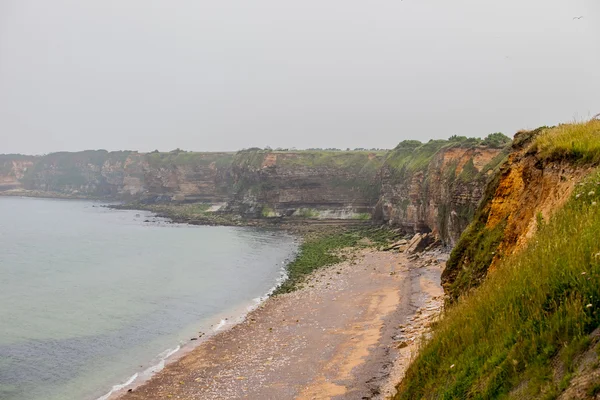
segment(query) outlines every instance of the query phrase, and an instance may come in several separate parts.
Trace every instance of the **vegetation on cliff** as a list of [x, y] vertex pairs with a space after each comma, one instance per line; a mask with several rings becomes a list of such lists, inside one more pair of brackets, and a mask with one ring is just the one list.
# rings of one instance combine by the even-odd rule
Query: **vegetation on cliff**
[[534, 149], [538, 151], [539, 155], [544, 158], [552, 161], [563, 160], [570, 160], [583, 163], [600, 164], [600, 120], [594, 119], [585, 123], [577, 124], [563, 124], [545, 131], [536, 137], [534, 144]]
[[[509, 208], [500, 220], [498, 215], [494, 215], [495, 221], [489, 221], [494, 198], [508, 195], [504, 193], [497, 193], [502, 176], [517, 172], [517, 166], [515, 161], [495, 173], [493, 179], [489, 182], [479, 207], [471, 223], [463, 233], [453, 250], [442, 277], [446, 292], [452, 299], [457, 299], [460, 295], [477, 286], [483, 281], [493, 260], [503, 255], [497, 252], [502, 241], [517, 240], [517, 232], [508, 236], [505, 231]], [[566, 166], [571, 165], [578, 168], [588, 168], [600, 164], [600, 121], [594, 120], [585, 123], [565, 124], [552, 128], [544, 127], [528, 132], [521, 132], [516, 135], [512, 148], [515, 157], [520, 151], [526, 158], [529, 154], [535, 170], [543, 171], [544, 164], [555, 165], [562, 162]], [[530, 172], [523, 171], [520, 180], [533, 179]], [[503, 187], [499, 190], [508, 190], [517, 191], [516, 187]], [[563, 174], [559, 180], [574, 179]], [[527, 209], [536, 205], [528, 204], [522, 206]], [[544, 194], [540, 193], [534, 196], [538, 198]], [[535, 210], [529, 210], [532, 215]]]
[[190, 152], [177, 149], [170, 152], [158, 152], [158, 151], [147, 153], [145, 158], [150, 166], [154, 168], [171, 168], [177, 166], [197, 166], [195, 165], [206, 166], [212, 164], [217, 168], [229, 168], [233, 160], [235, 153], [231, 152], [216, 153], [204, 152]]
[[283, 151], [279, 151], [256, 149], [249, 149], [237, 152], [233, 161], [234, 165], [245, 168], [250, 168], [256, 170], [260, 169], [264, 167], [274, 166], [282, 168], [292, 168], [296, 167], [311, 168], [317, 168], [321, 169], [326, 168], [347, 170], [349, 173], [372, 172], [376, 171], [380, 168], [387, 151], [365, 151], [359, 150], [343, 151], [321, 150]]
[[416, 140], [405, 140], [398, 144], [388, 155], [385, 161], [385, 165], [400, 175], [426, 169], [430, 164], [434, 156], [442, 149], [448, 149], [456, 147], [467, 148], [474, 148], [481, 146], [495, 148], [505, 148], [510, 144], [511, 140], [509, 137], [501, 133], [494, 133], [489, 135], [484, 139], [453, 135], [447, 140], [431, 140], [426, 143], [422, 143]]
[[[577, 185], [566, 203], [555, 203], [557, 208], [546, 219], [540, 211], [536, 213], [534, 234], [519, 251], [496, 258], [498, 252], [507, 250], [498, 246], [506, 234], [504, 230], [506, 219], [488, 225], [488, 218], [502, 174], [508, 174], [513, 166], [509, 162], [490, 184], [475, 218], [454, 249], [445, 272], [446, 292], [457, 301], [448, 305], [444, 317], [435, 326], [432, 337], [424, 342], [417, 357], [399, 386], [395, 399], [422, 399], [555, 398], [567, 388], [574, 376], [580, 374], [581, 353], [594, 347], [590, 334], [600, 326], [600, 172], [595, 171]], [[600, 122], [592, 121], [543, 129], [517, 135], [514, 145], [540, 169], [546, 161], [550, 170], [556, 162], [564, 163], [557, 169], [564, 170], [568, 164], [589, 168], [600, 164]], [[586, 390], [594, 395], [600, 387], [590, 381]], [[496, 256], [494, 271], [487, 275], [488, 266]], [[529, 204], [512, 204], [516, 208], [533, 206]], [[526, 235], [525, 227], [518, 235]], [[535, 180], [525, 184], [536, 185]], [[559, 174], [560, 180], [568, 179]]]
[[490, 210], [491, 202], [499, 183], [500, 173], [496, 172], [492, 180], [488, 183], [479, 207], [468, 226], [461, 235], [459, 240], [452, 251], [442, 276], [445, 291], [451, 300], [456, 300], [459, 296], [482, 282], [495, 255], [504, 233], [505, 225], [504, 221], [493, 227], [486, 226]]
[[[504, 396], [553, 398], [568, 385], [573, 372], [575, 357], [588, 343], [588, 335], [600, 325], [600, 208], [600, 174], [594, 173], [576, 192], [564, 208], [556, 213], [548, 222], [542, 222], [537, 234], [524, 251], [504, 259], [500, 266], [478, 289], [464, 296], [458, 304], [450, 309], [435, 329], [433, 338], [422, 348], [418, 357], [407, 373], [396, 399], [440, 398], [496, 398]], [[560, 376], [553, 374], [555, 363], [562, 363], [565, 372]]]

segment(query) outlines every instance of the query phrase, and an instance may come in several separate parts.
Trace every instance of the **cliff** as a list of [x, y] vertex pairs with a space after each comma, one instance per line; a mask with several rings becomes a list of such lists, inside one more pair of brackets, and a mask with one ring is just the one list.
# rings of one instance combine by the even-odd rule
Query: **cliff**
[[11, 154], [6, 155], [0, 155], [0, 192], [22, 188], [22, 181], [26, 172], [34, 165], [36, 158], [31, 156], [27, 156]]
[[16, 155], [4, 156], [0, 155], [0, 192], [11, 190], [17, 194], [30, 194], [54, 197], [97, 198], [111, 200], [174, 201], [179, 200], [213, 202], [222, 202], [227, 200], [229, 187], [228, 172], [233, 153], [199, 153], [176, 151], [168, 153], [150, 153], [144, 154], [130, 151], [108, 152], [104, 150], [71, 153], [61, 152], [37, 157]]
[[429, 339], [425, 341], [398, 388], [396, 399], [485, 398], [596, 399], [600, 393], [600, 369], [597, 362], [600, 352], [600, 185], [600, 121], [592, 120], [586, 123], [561, 125], [517, 134], [508, 157], [489, 182], [472, 222], [461, 236], [448, 261], [442, 279], [448, 299], [443, 317], [436, 324]]
[[399, 226], [408, 232], [432, 232], [452, 246], [471, 220], [482, 196], [486, 184], [495, 169], [507, 155], [504, 140], [493, 146], [482, 144], [475, 139], [457, 138], [449, 141], [443, 140], [431, 141], [425, 144], [415, 141], [404, 141], [391, 151], [381, 168], [381, 195], [375, 213], [375, 218], [394, 226]]
[[510, 255], [523, 248], [535, 233], [540, 223], [549, 219], [555, 211], [560, 209], [569, 198], [576, 186], [595, 164], [577, 156], [557, 156], [540, 147], [541, 141], [551, 132], [546, 126], [532, 131], [524, 131], [516, 134], [508, 158], [491, 181], [473, 221], [463, 235], [452, 253], [442, 277], [442, 283], [450, 296], [455, 299], [465, 292], [481, 283], [489, 270], [493, 270], [503, 258]]
[[408, 233], [432, 232], [448, 244], [453, 244], [472, 217], [491, 173], [505, 156], [507, 137], [494, 133], [484, 140], [459, 137], [422, 143], [415, 141], [404, 141], [391, 151], [278, 151], [253, 149], [230, 153], [197, 153], [178, 150], [168, 153], [108, 152], [104, 150], [69, 153], [56, 153], [37, 157], [13, 155], [0, 157], [0, 192], [7, 194], [93, 198], [152, 204], [208, 203], [222, 205], [220, 212], [253, 219], [260, 218], [310, 220], [373, 220], [399, 228]]
[[364, 218], [369, 219], [372, 211], [379, 198], [380, 190], [379, 170], [387, 152], [347, 151], [319, 151], [279, 152], [251, 150], [237, 153], [233, 161], [231, 171], [234, 187], [233, 194], [227, 210], [252, 218], [267, 217], [327, 218], [341, 219], [350, 218]]

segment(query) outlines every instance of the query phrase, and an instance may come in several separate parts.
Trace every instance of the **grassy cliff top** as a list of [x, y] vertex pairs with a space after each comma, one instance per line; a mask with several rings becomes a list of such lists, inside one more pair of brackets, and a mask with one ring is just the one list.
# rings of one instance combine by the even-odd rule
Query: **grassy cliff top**
[[306, 168], [314, 168], [318, 169], [322, 168], [343, 169], [356, 173], [375, 172], [380, 168], [388, 151], [382, 150], [371, 151], [365, 150], [335, 151], [329, 150], [306, 150], [284, 151], [258, 150], [245, 150], [236, 153], [234, 160], [234, 164], [239, 167], [249, 167], [255, 169], [259, 169], [268, 166], [275, 166], [285, 168], [301, 167]]
[[223, 152], [190, 152], [178, 150], [168, 152], [153, 152], [145, 154], [145, 158], [150, 166], [158, 168], [167, 168], [173, 166], [200, 165], [206, 166], [215, 163], [216, 168], [225, 168], [230, 166], [234, 158], [235, 153]]
[[600, 164], [600, 120], [595, 119], [582, 123], [564, 124], [551, 128], [544, 129], [534, 140], [533, 146], [543, 158], [551, 160], [569, 160], [587, 163]]
[[436, 154], [441, 150], [455, 148], [471, 149], [480, 148], [491, 148], [500, 149], [507, 148], [511, 141], [510, 138], [501, 133], [493, 133], [483, 139], [477, 138], [470, 138], [455, 135], [446, 140], [434, 140], [424, 143], [414, 140], [407, 140], [399, 143], [397, 147], [390, 151], [385, 161], [385, 166], [398, 173], [408, 172], [409, 173], [426, 169], [429, 165]]

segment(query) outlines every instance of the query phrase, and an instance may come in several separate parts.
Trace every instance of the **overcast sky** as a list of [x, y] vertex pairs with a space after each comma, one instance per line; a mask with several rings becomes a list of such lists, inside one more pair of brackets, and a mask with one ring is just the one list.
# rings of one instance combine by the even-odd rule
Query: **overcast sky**
[[600, 1], [594, 0], [235, 0], [0, 0], [0, 152], [38, 154], [62, 150], [106, 149], [167, 150], [178, 148], [201, 151], [234, 150], [250, 147], [393, 147], [403, 139], [446, 138], [453, 134], [482, 136], [498, 130], [511, 135], [517, 130], [590, 117], [600, 111]]

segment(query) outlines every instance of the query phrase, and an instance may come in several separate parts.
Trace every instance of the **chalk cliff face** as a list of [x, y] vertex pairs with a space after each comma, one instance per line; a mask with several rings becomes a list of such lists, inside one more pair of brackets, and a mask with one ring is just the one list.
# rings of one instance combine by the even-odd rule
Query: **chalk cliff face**
[[456, 140], [441, 140], [424, 143], [407, 141], [390, 151], [296, 151], [246, 150], [235, 153], [191, 153], [177, 150], [169, 153], [108, 152], [103, 150], [72, 153], [57, 153], [37, 157], [14, 155], [0, 156], [0, 193], [76, 197], [148, 202], [205, 202], [226, 204], [221, 210], [249, 218], [351, 219], [371, 219], [404, 229], [408, 232], [433, 232], [447, 243], [453, 243], [472, 217], [492, 170], [506, 155], [504, 150], [460, 138]]

